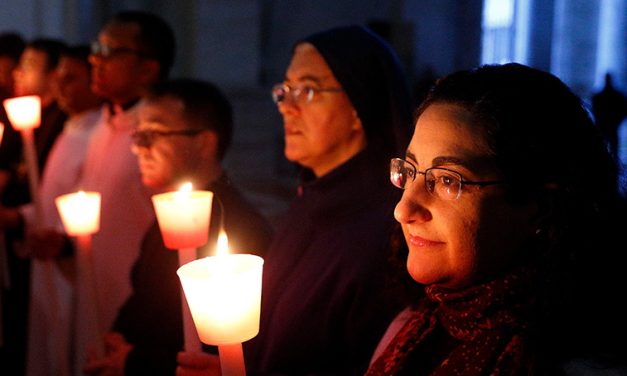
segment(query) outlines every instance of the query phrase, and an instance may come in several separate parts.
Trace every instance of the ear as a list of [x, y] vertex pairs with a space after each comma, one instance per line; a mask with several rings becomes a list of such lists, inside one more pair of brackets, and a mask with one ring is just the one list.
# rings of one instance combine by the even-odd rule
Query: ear
[[199, 146], [201, 149], [201, 153], [205, 153], [206, 156], [212, 159], [216, 159], [217, 157], [218, 139], [218, 135], [213, 130], [209, 130], [200, 133], [197, 137], [199, 141]]
[[159, 81], [160, 66], [159, 62], [155, 60], [151, 59], [144, 59], [142, 63], [142, 68], [140, 71], [140, 75], [141, 81], [146, 87], [151, 86], [155, 82]]

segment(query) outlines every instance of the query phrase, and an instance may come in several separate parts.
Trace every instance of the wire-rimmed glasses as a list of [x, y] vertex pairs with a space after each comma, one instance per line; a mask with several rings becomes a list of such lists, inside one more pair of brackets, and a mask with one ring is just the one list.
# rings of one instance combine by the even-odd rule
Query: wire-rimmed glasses
[[273, 86], [272, 91], [272, 98], [276, 105], [285, 101], [288, 97], [295, 103], [310, 103], [318, 92], [342, 92], [343, 88], [316, 88], [309, 86], [303, 86], [293, 87], [283, 83], [278, 83]]
[[457, 172], [441, 167], [433, 167], [429, 168], [424, 171], [419, 171], [412, 163], [401, 158], [393, 158], [390, 162], [390, 179], [393, 185], [401, 189], [406, 189], [408, 182], [415, 182], [416, 174], [424, 175], [424, 181], [425, 189], [431, 194], [444, 200], [455, 200], [460, 197], [464, 185], [473, 185], [484, 186], [504, 183], [504, 181], [470, 181], [466, 180]]

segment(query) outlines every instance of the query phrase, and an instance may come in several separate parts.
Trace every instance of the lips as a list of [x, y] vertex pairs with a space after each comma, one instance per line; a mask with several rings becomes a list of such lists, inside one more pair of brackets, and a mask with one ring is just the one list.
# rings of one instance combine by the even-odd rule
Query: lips
[[443, 242], [429, 240], [421, 237], [412, 235], [410, 234], [408, 237], [408, 242], [412, 245], [418, 247], [431, 247], [439, 245], [444, 244]]

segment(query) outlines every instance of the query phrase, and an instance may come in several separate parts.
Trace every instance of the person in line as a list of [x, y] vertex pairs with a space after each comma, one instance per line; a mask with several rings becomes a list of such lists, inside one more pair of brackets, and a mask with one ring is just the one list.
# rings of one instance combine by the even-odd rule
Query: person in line
[[619, 90], [614, 86], [612, 76], [608, 71], [605, 76], [605, 83], [603, 89], [592, 96], [592, 109], [596, 123], [607, 142], [609, 150], [618, 161], [619, 159], [619, 129], [623, 121], [627, 116], [627, 97]]
[[25, 43], [20, 33], [7, 31], [0, 33], [0, 99], [4, 100], [5, 99], [13, 96], [14, 88], [13, 71], [18, 64], [22, 53], [25, 47]]
[[[58, 91], [56, 99], [59, 106], [68, 116], [62, 131], [55, 141], [42, 174], [39, 191], [42, 217], [40, 222], [36, 223], [34, 206], [28, 205], [15, 209], [6, 209], [2, 214], [3, 220], [25, 224], [26, 246], [30, 249], [29, 253], [33, 259], [31, 263], [31, 274], [28, 347], [26, 375], [40, 375], [44, 374], [71, 375], [70, 355], [72, 350], [71, 329], [73, 319], [74, 261], [71, 255], [71, 245], [63, 235], [61, 221], [54, 201], [57, 196], [73, 192], [79, 179], [88, 143], [96, 122], [101, 115], [102, 100], [90, 88], [90, 66], [88, 62], [89, 47], [85, 45], [69, 47], [62, 52], [57, 68]], [[49, 253], [60, 248], [70, 251], [60, 254]], [[46, 267], [44, 261], [55, 261], [51, 270]]]
[[608, 152], [581, 100], [561, 81], [549, 73], [514, 63], [457, 72], [439, 80], [419, 109], [414, 134], [403, 157], [390, 160], [391, 183], [404, 190], [393, 214], [402, 227], [409, 251], [405, 266], [416, 283], [424, 288], [424, 297], [414, 301], [403, 323], [395, 322], [383, 339], [367, 375], [535, 375], [586, 374], [610, 366], [620, 370], [612, 360], [625, 360], [625, 311], [622, 299], [626, 285], [621, 259], [624, 253], [625, 204], [616, 187], [617, 166]]
[[[411, 102], [407, 82], [397, 57], [389, 45], [371, 31], [361, 26], [343, 26], [311, 35], [296, 43], [284, 80], [273, 88], [272, 95], [283, 118], [286, 158], [303, 168], [297, 196], [282, 220], [265, 259], [263, 278], [260, 331], [258, 336], [243, 344], [247, 370], [251, 374], [363, 374], [373, 351], [387, 325], [401, 308], [382, 280], [386, 274], [389, 243], [394, 224], [391, 211], [399, 197], [386, 180], [388, 159], [407, 145], [411, 127]], [[192, 372], [196, 361], [211, 360], [183, 352], [180, 356], [180, 373]]]
[[[62, 129], [67, 116], [56, 103], [56, 70], [60, 55], [67, 45], [61, 40], [49, 38], [37, 38], [27, 43], [13, 72], [14, 96], [38, 95], [41, 101], [40, 125], [33, 132], [36, 157], [38, 162], [38, 176], [43, 171], [51, 148]], [[10, 283], [3, 309], [8, 347], [7, 363], [15, 366], [15, 374], [23, 374], [25, 365], [30, 274], [30, 260], [28, 252], [29, 248], [24, 246], [22, 226], [15, 226], [10, 223], [0, 223], [1, 230], [0, 241], [6, 249]], [[4, 128], [2, 143], [0, 149], [0, 202], [3, 207], [16, 208], [31, 201], [28, 179], [28, 169], [20, 132], [14, 129], [8, 120]]]
[[[138, 160], [144, 184], [156, 193], [177, 190], [183, 182], [191, 182], [196, 189], [206, 189], [214, 193], [207, 247], [212, 251], [200, 250], [203, 256], [214, 255], [213, 249], [223, 224], [229, 240], [229, 248], [240, 253], [252, 253], [263, 257], [271, 239], [272, 229], [269, 223], [244, 197], [229, 179], [222, 165], [222, 161], [230, 145], [233, 131], [232, 110], [229, 101], [216, 86], [207, 82], [191, 79], [177, 79], [158, 84], [145, 99], [139, 111], [139, 126], [133, 137], [133, 151]], [[156, 219], [143, 239], [140, 255], [132, 270], [133, 292], [121, 309], [110, 333], [106, 336], [109, 352], [104, 358], [92, 359], [85, 370], [91, 374], [160, 375], [175, 375], [177, 353], [183, 349], [183, 324], [181, 310], [180, 283], [176, 272], [179, 266], [177, 251], [165, 248]]]
[[96, 41], [92, 43], [89, 61], [92, 67], [92, 90], [107, 101], [89, 144], [81, 177], [77, 187], [86, 191], [96, 191], [101, 193], [101, 206], [100, 229], [92, 238], [92, 252], [97, 301], [97, 327], [93, 330], [96, 318], [90, 317], [88, 307], [79, 293], [78, 299], [75, 332], [75, 373], [81, 374], [86, 361], [89, 347], [110, 328], [120, 308], [131, 293], [129, 275], [133, 264], [138, 258], [142, 237], [155, 219], [149, 192], [143, 185], [138, 165], [131, 151], [132, 135], [137, 128], [139, 103], [153, 85], [167, 78], [174, 61], [175, 49], [175, 38], [171, 27], [160, 17], [144, 11], [123, 11], [114, 15], [102, 28]]
[[[12, 72], [19, 62], [20, 57], [25, 45], [23, 38], [19, 33], [11, 32], [4, 32], [0, 34], [0, 101], [12, 97], [13, 97], [14, 85]], [[13, 350], [16, 341], [7, 341], [5, 333], [12, 330], [14, 325], [9, 321], [5, 321], [6, 315], [5, 310], [7, 306], [6, 300], [11, 298], [11, 285], [9, 281], [11, 275], [8, 271], [8, 260], [9, 256], [5, 246], [0, 246], [0, 364], [9, 364], [16, 360]], [[5, 127], [10, 126], [8, 120], [4, 106], [0, 106], [0, 121]], [[3, 136], [0, 145], [0, 151], [6, 147], [6, 141]], [[4, 243], [3, 233], [4, 232], [0, 231], [0, 244]], [[5, 164], [4, 169], [10, 166]]]

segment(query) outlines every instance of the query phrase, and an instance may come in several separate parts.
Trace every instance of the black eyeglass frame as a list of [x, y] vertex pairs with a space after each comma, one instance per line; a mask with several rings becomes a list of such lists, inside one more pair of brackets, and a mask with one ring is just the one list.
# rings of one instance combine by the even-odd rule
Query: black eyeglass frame
[[131, 136], [134, 145], [141, 147], [150, 148], [154, 143], [156, 139], [160, 137], [179, 136], [183, 136], [192, 137], [204, 131], [208, 131], [208, 129], [200, 128], [193, 128], [195, 129], [172, 130], [168, 131], [152, 130], [137, 130], [133, 132]]
[[289, 94], [294, 102], [297, 104], [302, 97], [303, 92], [305, 95], [304, 103], [310, 103], [313, 99], [316, 93], [321, 92], [343, 92], [343, 88], [335, 88], [331, 87], [327, 88], [315, 88], [310, 86], [292, 87], [283, 83], [278, 83], [273, 86], [271, 93], [273, 101], [277, 105], [285, 100], [286, 96]]
[[[398, 172], [401, 166], [408, 166], [412, 169], [406, 169], [408, 172], [408, 177], [414, 182], [417, 174], [424, 175], [424, 188], [432, 195], [447, 200], [457, 200], [461, 195], [464, 185], [486, 186], [506, 183], [504, 180], [478, 181], [473, 181], [465, 180], [463, 176], [458, 172], [442, 167], [434, 167], [428, 168], [423, 171], [418, 170], [413, 163], [402, 158], [392, 158], [390, 161], [390, 180], [394, 186], [400, 189], [406, 189], [406, 183], [401, 186], [396, 183], [393, 175]], [[439, 196], [436, 192], [435, 186], [437, 183], [437, 179], [434, 179], [435, 184], [430, 184], [427, 180], [427, 175], [434, 170], [445, 171], [450, 174], [455, 176], [459, 182], [459, 188], [455, 197], [449, 199]]]

